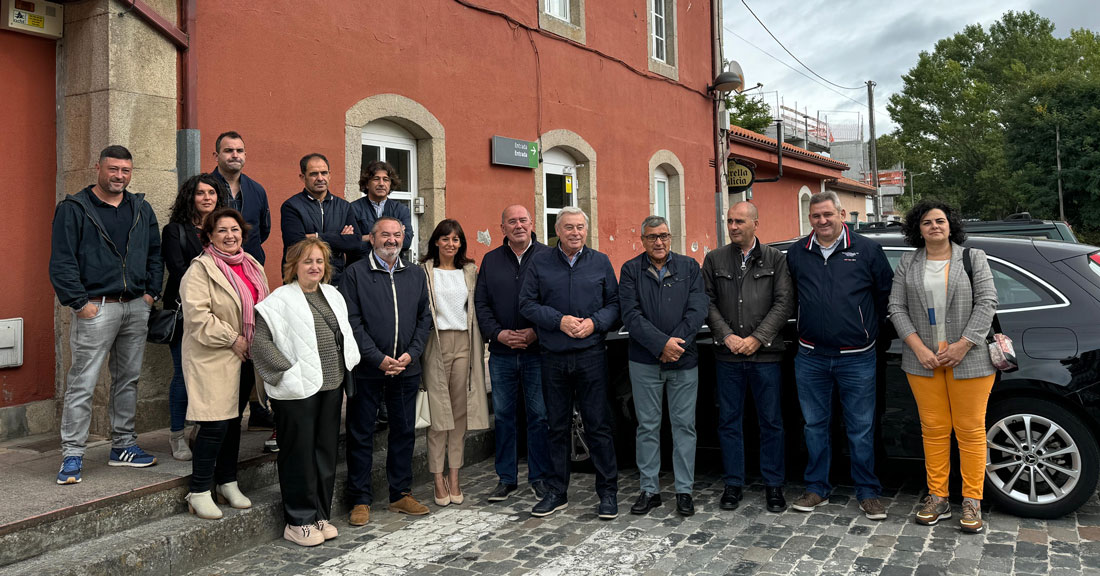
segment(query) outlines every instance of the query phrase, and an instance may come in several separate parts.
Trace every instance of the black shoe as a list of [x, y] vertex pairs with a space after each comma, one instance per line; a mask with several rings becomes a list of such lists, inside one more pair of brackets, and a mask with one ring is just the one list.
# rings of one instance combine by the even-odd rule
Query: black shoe
[[564, 509], [568, 506], [567, 497], [564, 495], [559, 495], [549, 491], [548, 494], [539, 502], [535, 505], [530, 514], [535, 517], [543, 517], [548, 516], [560, 510]]
[[274, 429], [274, 422], [272, 413], [258, 402], [252, 401], [249, 405], [249, 409], [248, 430], [270, 430]]
[[777, 487], [765, 487], [765, 493], [766, 507], [769, 512], [780, 513], [785, 511], [788, 506], [784, 497], [782, 487], [775, 486]]
[[631, 514], [639, 515], [643, 515], [652, 509], [661, 506], [661, 498], [659, 493], [649, 493], [643, 490], [630, 510]]
[[501, 481], [487, 498], [488, 502], [498, 502], [506, 500], [510, 494], [517, 489], [517, 485], [513, 484], [505, 484]]
[[743, 497], [742, 488], [741, 486], [726, 485], [720, 501], [720, 508], [726, 510], [734, 510], [738, 508], [739, 502]]
[[679, 514], [683, 516], [692, 516], [695, 512], [693, 501], [691, 494], [683, 493], [678, 493], [676, 496], [676, 503], [677, 501], [676, 509]]
[[600, 499], [600, 504], [598, 505], [597, 512], [599, 518], [605, 520], [611, 520], [617, 518], [618, 514], [617, 496], [613, 494], [609, 495], [603, 496]]
[[537, 499], [541, 500], [546, 497], [549, 491], [544, 480], [537, 480], [529, 483], [530, 488], [531, 487], [532, 491]]

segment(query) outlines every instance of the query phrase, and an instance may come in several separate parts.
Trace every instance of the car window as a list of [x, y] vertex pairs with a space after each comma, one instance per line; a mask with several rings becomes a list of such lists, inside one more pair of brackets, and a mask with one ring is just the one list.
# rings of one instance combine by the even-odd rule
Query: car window
[[989, 260], [990, 265], [998, 295], [998, 310], [1002, 311], [1039, 306], [1053, 305], [1059, 302], [1051, 293], [1031, 278], [1012, 268], [1000, 262]]
[[884, 251], [892, 270], [896, 270], [896, 269], [899, 264], [902, 257], [908, 250], [902, 250], [886, 248]]

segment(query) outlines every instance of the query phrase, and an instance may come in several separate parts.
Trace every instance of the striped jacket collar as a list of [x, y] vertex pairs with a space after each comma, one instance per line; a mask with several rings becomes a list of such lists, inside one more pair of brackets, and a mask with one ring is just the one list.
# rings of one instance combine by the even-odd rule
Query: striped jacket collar
[[[848, 227], [846, 223], [842, 223], [843, 229], [838, 239], [839, 244], [837, 244], [837, 248], [846, 249], [851, 246], [851, 239]], [[811, 250], [816, 241], [816, 232], [812, 232], [808, 237], [805, 246], [806, 250]]]

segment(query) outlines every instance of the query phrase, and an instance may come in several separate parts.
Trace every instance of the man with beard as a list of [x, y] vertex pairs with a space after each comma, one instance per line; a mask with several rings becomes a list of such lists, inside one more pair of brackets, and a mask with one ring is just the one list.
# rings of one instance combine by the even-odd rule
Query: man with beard
[[357, 257], [362, 251], [362, 241], [356, 230], [350, 204], [345, 200], [330, 193], [329, 184], [330, 176], [328, 159], [320, 153], [311, 153], [300, 159], [300, 177], [304, 186], [303, 191], [287, 199], [281, 207], [281, 227], [283, 243], [283, 264], [287, 249], [305, 237], [319, 237], [330, 245], [332, 252], [331, 260], [332, 272], [331, 284], [338, 286], [348, 259]]
[[426, 278], [422, 268], [400, 259], [399, 254], [404, 238], [403, 225], [396, 218], [384, 217], [377, 220], [370, 235], [373, 250], [368, 256], [349, 266], [339, 288], [347, 303], [349, 318], [362, 359], [354, 371], [354, 390], [349, 389], [346, 420], [348, 477], [347, 484], [348, 503], [352, 508], [348, 522], [356, 527], [368, 524], [373, 500], [371, 477], [375, 421], [379, 404], [384, 400], [393, 416], [389, 427], [386, 472], [389, 488], [389, 510], [410, 515], [425, 515], [430, 510], [415, 500], [411, 492], [416, 398], [421, 378], [420, 358], [424, 350], [432, 324]]
[[410, 210], [403, 202], [388, 199], [393, 189], [402, 187], [402, 182], [394, 166], [384, 161], [376, 161], [371, 163], [364, 169], [358, 182], [360, 190], [365, 195], [352, 203], [353, 216], [359, 231], [364, 234], [363, 241], [368, 243], [366, 249], [370, 248], [370, 239], [369, 232], [380, 217], [390, 217], [398, 219], [404, 226], [405, 238], [401, 249], [402, 257], [407, 259], [414, 240]]
[[63, 464], [57, 476], [57, 484], [74, 484], [82, 481], [82, 462], [92, 417], [93, 395], [102, 367], [110, 352], [111, 383], [109, 408], [112, 433], [112, 445], [108, 466], [148, 467], [158, 460], [137, 446], [135, 427], [138, 379], [141, 373], [150, 308], [162, 289], [163, 272], [159, 227], [152, 208], [142, 195], [128, 192], [133, 166], [132, 154], [124, 147], [115, 145], [104, 148], [96, 165], [97, 183], [63, 199], [57, 206], [53, 222], [49, 275], [59, 302], [72, 309], [70, 346], [73, 360], [67, 375], [61, 426]]

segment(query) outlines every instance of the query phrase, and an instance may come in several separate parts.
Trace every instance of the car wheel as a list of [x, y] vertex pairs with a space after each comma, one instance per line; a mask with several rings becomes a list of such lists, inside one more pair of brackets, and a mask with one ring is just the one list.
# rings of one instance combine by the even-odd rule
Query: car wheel
[[1098, 450], [1095, 438], [1081, 418], [1067, 409], [1045, 400], [1016, 398], [1002, 401], [990, 406], [987, 416], [987, 458], [985, 495], [1000, 508], [1016, 516], [1042, 518], [1057, 518], [1073, 512], [1095, 493], [1098, 479]]

